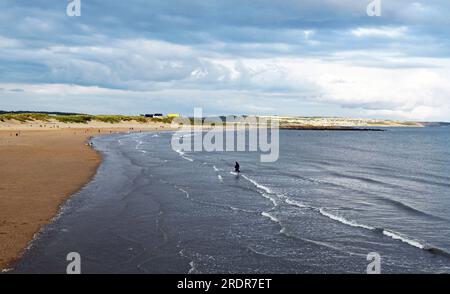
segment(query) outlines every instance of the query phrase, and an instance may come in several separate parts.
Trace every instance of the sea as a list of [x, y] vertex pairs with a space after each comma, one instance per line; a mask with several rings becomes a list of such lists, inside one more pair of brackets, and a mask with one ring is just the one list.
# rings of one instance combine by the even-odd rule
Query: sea
[[[19, 273], [65, 273], [68, 265], [67, 255], [71, 252], [79, 253], [82, 273], [142, 273], [217, 274], [238, 273], [248, 274], [281, 273], [365, 273], [376, 255], [381, 273], [450, 273], [450, 127], [428, 127], [424, 128], [387, 128], [380, 132], [280, 130], [279, 159], [274, 162], [261, 162], [259, 152], [184, 152], [171, 149], [171, 138], [180, 134], [169, 132], [115, 134], [93, 139], [93, 146], [103, 154], [103, 160], [94, 179], [68, 200], [54, 220], [39, 233], [12, 271]], [[235, 161], [240, 162], [241, 174], [234, 173]]]

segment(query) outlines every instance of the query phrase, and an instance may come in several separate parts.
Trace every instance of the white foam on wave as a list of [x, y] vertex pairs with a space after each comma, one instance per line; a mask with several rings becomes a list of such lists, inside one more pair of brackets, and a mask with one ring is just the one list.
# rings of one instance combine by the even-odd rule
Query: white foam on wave
[[[406, 243], [414, 247], [425, 250], [428, 247], [417, 241], [398, 233], [383, 229], [378, 229], [374, 227], [356, 222], [357, 221], [350, 220], [342, 216], [333, 214], [327, 211], [323, 208], [310, 207], [299, 202], [288, 198], [284, 200], [288, 204], [302, 208], [309, 208], [319, 212], [322, 215], [330, 219], [341, 223], [349, 226], [361, 228], [373, 231], [380, 230], [384, 235], [396, 240]], [[241, 176], [250, 182], [260, 190], [265, 191], [261, 195], [266, 198], [270, 200], [276, 207], [277, 205], [276, 199], [269, 195], [277, 195], [280, 199], [282, 195], [275, 194], [270, 188], [266, 186], [261, 184], [245, 175]], [[280, 223], [279, 219], [267, 212], [262, 212], [261, 215], [268, 218], [274, 222]], [[239, 173], [229, 172], [234, 175], [238, 175]], [[283, 232], [284, 228], [283, 229], [279, 232]], [[330, 246], [330, 243], [325, 245]]]
[[[322, 215], [330, 219], [341, 223], [349, 226], [361, 228], [373, 231], [381, 232], [382, 234], [391, 238], [402, 242], [423, 250], [428, 250], [430, 247], [421, 243], [418, 241], [406, 236], [402, 235], [402, 234], [381, 228], [378, 228], [363, 224], [361, 224], [353, 220], [350, 220], [342, 216], [333, 214], [327, 211], [323, 208], [318, 208], [306, 205], [297, 201], [292, 199], [286, 198], [285, 201], [288, 204], [301, 208], [306, 208], [311, 209], [318, 212]], [[268, 217], [272, 219], [273, 216], [263, 211], [262, 215]], [[284, 228], [282, 228], [281, 233], [286, 233]], [[274, 218], [273, 221], [278, 221], [278, 219]], [[326, 245], [329, 246], [329, 244]]]
[[223, 177], [217, 172], [221, 171], [214, 165], [213, 166], [214, 171], [217, 173], [217, 177], [221, 183], [222, 181], [223, 183]]
[[233, 206], [229, 206], [230, 209], [234, 211], [237, 211], [249, 213], [255, 213], [255, 211], [249, 210], [244, 209], [235, 207]]
[[143, 143], [143, 141], [138, 140], [136, 141], [137, 143], [135, 147], [135, 149], [139, 151], [144, 154], [148, 152], [139, 148]]
[[370, 226], [358, 223], [352, 220], [350, 220], [342, 216], [333, 214], [327, 211], [323, 208], [318, 208], [310, 206], [308, 206], [295, 200], [287, 198], [285, 201], [288, 204], [299, 207], [300, 208], [308, 208], [318, 212], [322, 215], [330, 219], [341, 223], [349, 226], [363, 228], [369, 230], [375, 230], [375, 228]]
[[270, 219], [270, 220], [279, 224], [280, 222], [278, 218], [277, 218], [271, 214], [267, 212], [262, 212], [261, 215]]
[[182, 151], [177, 149], [177, 150], [174, 151], [176, 152], [181, 156], [183, 156], [185, 153]]
[[277, 197], [279, 197], [281, 196], [274, 193], [273, 193], [271, 189], [246, 176], [247, 175], [242, 175], [243, 179], [244, 178], [253, 184], [254, 186], [263, 191], [263, 193], [260, 193], [263, 197], [269, 200], [273, 203], [274, 206], [277, 206], [278, 204], [275, 198], [270, 195], [277, 195]]
[[265, 193], [260, 194], [265, 198], [271, 201], [274, 206], [277, 206], [278, 204], [276, 200], [276, 199]]
[[245, 175], [243, 175], [241, 176], [250, 182], [258, 188], [266, 192], [266, 193], [273, 194], [272, 190], [266, 186], [265, 186], [250, 178]]
[[384, 229], [378, 229], [374, 227], [358, 223], [352, 220], [349, 220], [341, 216], [335, 215], [330, 213], [326, 211], [321, 207], [318, 211], [324, 216], [349, 226], [362, 228], [373, 231], [377, 230], [382, 232], [382, 234], [396, 240], [403, 242], [412, 246], [423, 250], [427, 248], [426, 246], [417, 241], [403, 235], [399, 233]]
[[191, 162], [195, 161], [193, 159], [186, 156], [183, 156], [181, 157]]
[[426, 246], [422, 244], [415, 240], [413, 240], [404, 236], [400, 235], [402, 234], [397, 233], [387, 230], [384, 229], [383, 232], [384, 235], [392, 238], [392, 239], [401, 241], [410, 245], [416, 247], [420, 249], [426, 249]]
[[190, 199], [188, 198], [190, 198], [190, 194], [185, 190], [181, 188], [177, 188], [178, 190], [185, 194], [186, 198]]
[[326, 211], [322, 208], [320, 208], [319, 211], [322, 215], [331, 219], [350, 226], [354, 227], [358, 227], [370, 230], [374, 230], [376, 228], [362, 224], [360, 224], [352, 220], [349, 220], [341, 216], [335, 215], [330, 213]]
[[288, 204], [299, 207], [300, 208], [305, 208], [309, 207], [295, 200], [293, 200], [288, 198], [284, 200], [286, 201], [285, 202]]
[[135, 149], [139, 151], [144, 154], [145, 154], [148, 152], [139, 148], [143, 143], [144, 142], [139, 140], [135, 142], [137, 142], [137, 143], [135, 147]]
[[195, 161], [191, 158], [186, 156], [185, 157], [185, 152], [182, 151], [177, 149], [177, 150], [174, 151], [177, 152], [182, 158], [191, 162]]

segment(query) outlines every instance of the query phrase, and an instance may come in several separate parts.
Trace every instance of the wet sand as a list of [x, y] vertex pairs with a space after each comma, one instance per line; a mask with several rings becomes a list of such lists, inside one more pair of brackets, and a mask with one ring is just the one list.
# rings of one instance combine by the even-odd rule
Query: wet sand
[[91, 147], [86, 144], [90, 137], [117, 132], [136, 131], [134, 132], [168, 129], [168, 126], [153, 125], [143, 127], [138, 125], [134, 127], [126, 126], [90, 128], [44, 128], [40, 129], [31, 126], [15, 125], [10, 127], [0, 126], [0, 133], [0, 269], [4, 269], [18, 258], [42, 226], [48, 223], [57, 213], [61, 204], [71, 195], [76, 192], [87, 183], [94, 176], [101, 161], [101, 156]]

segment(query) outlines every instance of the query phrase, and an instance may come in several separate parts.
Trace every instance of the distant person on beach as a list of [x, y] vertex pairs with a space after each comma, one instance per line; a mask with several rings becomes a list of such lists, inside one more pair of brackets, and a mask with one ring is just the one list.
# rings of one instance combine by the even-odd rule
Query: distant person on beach
[[240, 173], [240, 166], [238, 162], [236, 162], [235, 165], [235, 172]]

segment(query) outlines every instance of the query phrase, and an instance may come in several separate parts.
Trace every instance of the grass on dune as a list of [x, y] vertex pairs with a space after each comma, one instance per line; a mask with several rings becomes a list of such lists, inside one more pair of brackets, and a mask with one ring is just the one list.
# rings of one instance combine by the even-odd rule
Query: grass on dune
[[86, 114], [64, 115], [52, 115], [40, 113], [22, 113], [18, 114], [14, 113], [7, 113], [3, 114], [0, 114], [0, 121], [13, 120], [22, 122], [35, 121], [43, 121], [47, 122], [52, 119], [64, 123], [81, 123], [85, 124], [91, 121], [96, 121], [108, 123], [116, 123], [134, 121], [141, 123], [154, 122], [165, 123], [167, 124], [172, 122], [173, 118], [161, 117], [163, 118], [148, 118], [141, 116], [110, 115], [90, 115]]
[[66, 123], [87, 123], [93, 119], [93, 116], [89, 115], [60, 115], [52, 117], [55, 119], [59, 122]]
[[48, 121], [50, 117], [48, 114], [32, 113], [11, 114], [10, 114], [6, 113], [7, 114], [1, 114], [0, 117], [0, 121], [11, 120], [16, 120], [22, 122], [37, 120], [42, 121]]

